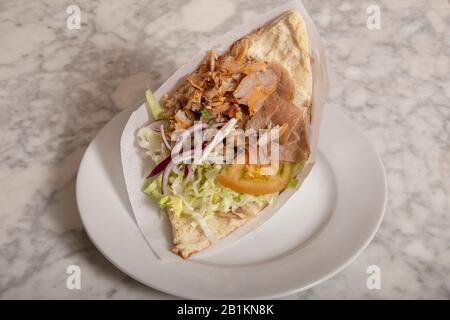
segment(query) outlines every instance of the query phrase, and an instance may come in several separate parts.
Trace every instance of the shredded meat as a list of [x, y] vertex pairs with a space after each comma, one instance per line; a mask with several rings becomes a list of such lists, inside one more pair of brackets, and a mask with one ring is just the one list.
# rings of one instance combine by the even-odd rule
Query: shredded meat
[[[163, 97], [162, 102], [165, 115], [169, 120], [171, 130], [183, 129], [191, 121], [198, 119], [205, 121], [223, 122], [233, 118], [240, 120], [246, 120], [245, 112], [249, 111], [253, 112], [275, 89], [278, 81], [276, 74], [267, 68], [267, 63], [247, 59], [246, 54], [248, 45], [246, 41], [240, 41], [234, 45], [230, 53], [224, 56], [218, 57], [213, 51], [209, 51], [206, 57], [197, 70], [188, 76], [185, 81], [172, 93]], [[190, 113], [185, 116], [186, 110]]]
[[254, 114], [262, 105], [265, 99], [271, 95], [275, 90], [277, 86], [278, 82], [278, 78], [269, 68], [263, 71], [253, 72], [249, 74], [242, 80], [237, 88], [234, 92], [234, 96], [237, 98], [239, 103], [247, 105], [250, 115]]
[[280, 128], [280, 161], [302, 162], [308, 158], [310, 152], [307, 140], [305, 122], [307, 110], [300, 109], [292, 103], [295, 92], [295, 86], [286, 70], [279, 64], [249, 59], [247, 56], [248, 42], [245, 38], [233, 44], [228, 54], [218, 57], [214, 51], [209, 51], [203, 62], [176, 90], [169, 95], [165, 95], [161, 100], [165, 116], [169, 120], [170, 130], [184, 129], [190, 127], [195, 120], [201, 120], [206, 122], [219, 123], [225, 122], [232, 118], [238, 119], [238, 126], [242, 128], [265, 129], [276, 127]]

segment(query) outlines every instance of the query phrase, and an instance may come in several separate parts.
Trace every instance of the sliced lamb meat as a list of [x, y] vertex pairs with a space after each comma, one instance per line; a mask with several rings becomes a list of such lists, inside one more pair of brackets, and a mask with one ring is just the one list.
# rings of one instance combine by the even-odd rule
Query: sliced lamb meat
[[270, 122], [273, 115], [280, 110], [280, 105], [275, 101], [276, 97], [275, 95], [270, 95], [264, 102], [262, 106], [248, 121], [246, 125], [246, 129], [252, 128], [256, 130], [260, 129], [267, 128]]
[[292, 103], [295, 91], [295, 86], [286, 70], [280, 64], [272, 63], [267, 65], [266, 69], [248, 73], [240, 82], [233, 94], [238, 103], [248, 107], [249, 115], [248, 121], [244, 121], [246, 130], [251, 128], [255, 130], [269, 128], [275, 126], [280, 127], [280, 135], [279, 139], [280, 147], [280, 161], [303, 162], [308, 158], [310, 152], [307, 140], [306, 115], [307, 109], [299, 108]]
[[228, 110], [231, 106], [231, 104], [229, 103], [221, 103], [223, 104], [219, 104], [211, 109], [211, 111], [213, 115], [217, 115], [222, 113]]
[[295, 86], [288, 73], [287, 70], [280, 65], [276, 63], [269, 63], [268, 68], [276, 75], [279, 80], [276, 91], [277, 94], [281, 97], [288, 101], [292, 101], [294, 97], [295, 91]]
[[302, 116], [302, 113], [300, 109], [296, 107], [293, 103], [286, 100], [282, 98], [277, 95], [273, 95], [267, 101], [268, 108], [278, 106], [279, 110], [273, 114], [270, 120], [274, 124], [280, 126], [287, 124], [287, 128], [280, 136], [280, 144], [283, 144], [287, 142]]
[[[291, 136], [292, 140], [287, 142], [284, 144], [279, 145], [278, 149], [279, 151], [279, 160], [285, 162], [304, 163], [308, 158], [310, 154], [310, 150], [305, 135], [302, 134], [298, 135], [295, 131]], [[270, 143], [267, 148], [268, 152], [267, 156], [270, 156]]]
[[238, 99], [239, 103], [244, 104], [248, 106], [249, 112], [252, 115], [261, 107], [264, 102], [264, 100], [274, 92], [276, 88], [278, 83], [278, 79], [276, 75], [269, 69], [263, 70], [265, 71], [252, 72], [242, 79], [234, 93], [234, 97]]
[[221, 70], [227, 74], [249, 74], [253, 72], [264, 71], [268, 66], [263, 62], [245, 62], [237, 60], [230, 56], [229, 56], [222, 60], [224, 61], [221, 64]]
[[[300, 139], [300, 133], [296, 130], [293, 130], [293, 131], [290, 136], [288, 142], [287, 140], [288, 144], [290, 142], [294, 142], [294, 143], [299, 141]], [[297, 129], [298, 125], [299, 126], [298, 124], [296, 128]]]
[[310, 153], [308, 142], [308, 138], [305, 132], [302, 128], [300, 131], [294, 131], [291, 136], [289, 141], [284, 144], [285, 145], [280, 145], [280, 160], [283, 161], [298, 162], [302, 162], [307, 159]]
[[301, 116], [299, 120], [293, 130], [288, 140], [288, 142], [296, 142], [300, 140], [304, 134], [307, 129], [305, 120], [307, 110], [303, 107], [301, 110], [300, 108]]
[[282, 161], [291, 162], [302, 163], [308, 159], [309, 155], [309, 150], [305, 150], [300, 147], [298, 143], [294, 142], [289, 142], [287, 143], [279, 146], [279, 160]]
[[308, 142], [306, 122], [307, 110], [303, 109], [301, 112], [301, 118], [297, 123], [289, 138], [288, 142], [280, 146], [280, 161], [298, 162], [302, 162], [306, 160], [309, 156], [310, 150]]

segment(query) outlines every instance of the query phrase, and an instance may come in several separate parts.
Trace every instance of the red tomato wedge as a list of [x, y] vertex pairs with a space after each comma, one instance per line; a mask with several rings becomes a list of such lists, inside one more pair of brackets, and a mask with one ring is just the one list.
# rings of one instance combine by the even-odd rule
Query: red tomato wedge
[[238, 192], [247, 194], [260, 195], [269, 194], [281, 191], [285, 189], [293, 174], [293, 165], [289, 163], [279, 163], [278, 172], [272, 175], [264, 175], [260, 174], [261, 165], [237, 164], [233, 164], [224, 168], [218, 176], [217, 179], [219, 183], [226, 187]]

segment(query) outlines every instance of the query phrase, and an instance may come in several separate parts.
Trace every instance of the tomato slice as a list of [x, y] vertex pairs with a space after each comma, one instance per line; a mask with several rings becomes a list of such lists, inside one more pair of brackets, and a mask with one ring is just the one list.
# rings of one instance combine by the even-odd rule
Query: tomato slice
[[222, 185], [238, 192], [247, 194], [260, 195], [269, 194], [282, 191], [287, 185], [293, 174], [293, 166], [289, 163], [279, 163], [278, 170], [275, 174], [269, 175], [261, 175], [261, 165], [237, 164], [233, 164], [224, 168], [218, 176], [217, 179]]

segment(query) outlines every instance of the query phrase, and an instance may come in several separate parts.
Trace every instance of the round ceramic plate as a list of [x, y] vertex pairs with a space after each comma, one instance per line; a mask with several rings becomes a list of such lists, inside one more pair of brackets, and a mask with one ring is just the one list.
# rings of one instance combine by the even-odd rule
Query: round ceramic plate
[[316, 164], [298, 192], [290, 198], [274, 216], [258, 229], [223, 251], [207, 257], [167, 263], [162, 263], [154, 254], [143, 237], [136, 223], [130, 206], [122, 172], [119, 144], [121, 134], [132, 109], [125, 110], [104, 127], [88, 147], [80, 166], [76, 187], [78, 207], [86, 230], [93, 242], [104, 255], [121, 270], [142, 283], [167, 293], [186, 298], [229, 299], [249, 299], [282, 297], [311, 287], [335, 275], [359, 255], [372, 239], [383, 217], [387, 196], [386, 180], [382, 164], [377, 154], [367, 139], [352, 121], [336, 108], [327, 107], [324, 113], [321, 129], [318, 158]]

